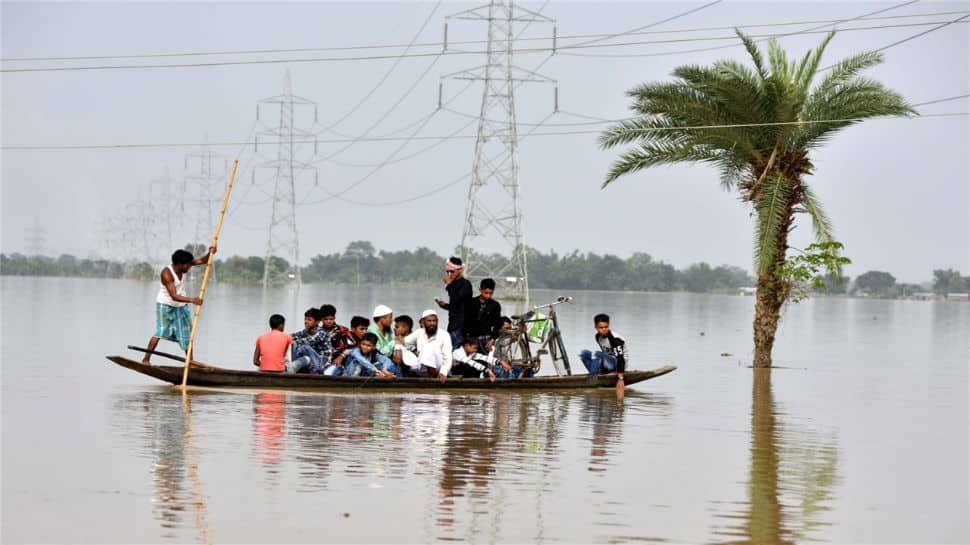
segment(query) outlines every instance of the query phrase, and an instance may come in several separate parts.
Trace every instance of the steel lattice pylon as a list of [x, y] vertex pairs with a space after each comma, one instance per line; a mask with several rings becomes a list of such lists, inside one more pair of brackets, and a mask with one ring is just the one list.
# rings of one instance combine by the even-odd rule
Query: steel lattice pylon
[[450, 16], [449, 19], [485, 21], [489, 24], [485, 65], [446, 76], [457, 79], [480, 80], [484, 83], [471, 181], [469, 185], [461, 247], [466, 276], [474, 281], [488, 276], [499, 282], [502, 300], [520, 301], [527, 307], [529, 297], [528, 282], [527, 251], [523, 235], [519, 188], [518, 142], [514, 95], [517, 82], [549, 82], [553, 80], [513, 65], [513, 23], [550, 22], [554, 20], [516, 5], [510, 0], [494, 0], [488, 4]]
[[[196, 222], [191, 242], [208, 247], [208, 243], [212, 236], [215, 225], [214, 217], [218, 212], [218, 208], [220, 201], [220, 188], [228, 174], [228, 159], [224, 156], [213, 151], [206, 143], [200, 151], [186, 154], [184, 161], [185, 174], [182, 194], [186, 196], [193, 208], [188, 213], [196, 218]], [[208, 141], [207, 134], [204, 141]], [[184, 207], [184, 200], [180, 206]], [[170, 201], [165, 204], [170, 205]]]
[[[261, 163], [257, 168], [271, 170], [275, 179], [273, 195], [271, 220], [269, 226], [263, 280], [264, 288], [272, 283], [292, 281], [298, 286], [303, 283], [299, 262], [300, 258], [296, 213], [296, 180], [300, 171], [315, 168], [307, 163], [298, 161], [296, 157], [295, 140], [304, 140], [314, 137], [313, 133], [295, 127], [295, 120], [298, 109], [312, 107], [316, 118], [316, 104], [308, 99], [293, 95], [290, 75], [288, 70], [285, 75], [282, 94], [259, 101], [257, 105], [257, 120], [263, 129], [258, 134], [268, 138], [277, 150], [276, 159]], [[280, 270], [272, 265], [274, 256], [288, 260], [289, 268]], [[260, 108], [269, 110], [269, 122], [260, 119]], [[255, 184], [256, 168], [252, 175]], [[257, 137], [257, 152], [259, 146]]]

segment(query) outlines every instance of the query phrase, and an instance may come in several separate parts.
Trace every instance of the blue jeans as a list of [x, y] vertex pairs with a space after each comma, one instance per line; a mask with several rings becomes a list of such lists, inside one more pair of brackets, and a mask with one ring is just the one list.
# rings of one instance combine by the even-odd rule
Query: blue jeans
[[310, 373], [319, 374], [323, 373], [325, 365], [317, 352], [307, 345], [294, 345], [292, 351], [292, 359], [295, 361], [300, 358], [306, 358], [310, 363], [301, 368], [307, 368]]
[[287, 363], [286, 373], [291, 374], [299, 373], [304, 370], [309, 370], [312, 361], [306, 356], [300, 356], [291, 359], [291, 361]]
[[[343, 376], [363, 376], [368, 377], [375, 376], [374, 371], [370, 370], [360, 363], [354, 353], [350, 353], [352, 354], [346, 358], [344, 362]], [[404, 376], [402, 370], [392, 363], [390, 359], [380, 354], [377, 354], [376, 360], [373, 364], [375, 368], [388, 371], [393, 373], [398, 377]]]
[[393, 363], [385, 367], [381, 364], [376, 365], [381, 369], [394, 373], [396, 377], [401, 378], [403, 377], [403, 371], [400, 367]]
[[617, 370], [617, 362], [615, 357], [611, 354], [600, 351], [592, 352], [589, 350], [583, 350], [580, 354], [581, 361], [587, 369], [589, 374], [593, 375], [601, 373], [608, 373]]
[[500, 366], [496, 366], [492, 369], [497, 378], [513, 379], [522, 378], [531, 378], [535, 376], [534, 370], [530, 367], [524, 367], [520, 365], [512, 365], [512, 371], [506, 371]]
[[478, 337], [479, 346], [478, 347], [478, 353], [483, 354], [488, 354], [489, 350], [487, 349], [487, 345], [492, 339], [488, 336]]
[[[345, 364], [342, 376], [356, 376], [371, 377], [376, 376], [375, 373], [367, 369], [355, 362]], [[402, 370], [397, 367], [394, 363], [386, 367], [382, 364], [378, 363], [374, 366], [379, 369], [389, 371], [395, 374], [399, 378], [403, 376]]]
[[463, 340], [463, 333], [459, 328], [458, 330], [448, 331], [451, 340], [452, 346], [452, 350], [456, 350], [462, 346]]
[[516, 368], [518, 367], [521, 371], [521, 366], [514, 366], [511, 371], [507, 371], [500, 365], [495, 365], [492, 369], [497, 379], [513, 379], [517, 378]]
[[344, 370], [343, 366], [338, 365], [334, 364], [330, 364], [325, 367], [323, 371], [323, 375], [328, 376], [341, 376], [344, 374]]

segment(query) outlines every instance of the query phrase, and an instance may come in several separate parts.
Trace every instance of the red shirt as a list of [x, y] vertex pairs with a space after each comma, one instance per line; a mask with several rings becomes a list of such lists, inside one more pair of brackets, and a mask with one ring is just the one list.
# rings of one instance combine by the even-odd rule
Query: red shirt
[[286, 352], [290, 347], [292, 343], [291, 337], [285, 333], [277, 330], [272, 330], [258, 337], [256, 344], [260, 354], [260, 371], [269, 371], [280, 372], [286, 370], [285, 359]]

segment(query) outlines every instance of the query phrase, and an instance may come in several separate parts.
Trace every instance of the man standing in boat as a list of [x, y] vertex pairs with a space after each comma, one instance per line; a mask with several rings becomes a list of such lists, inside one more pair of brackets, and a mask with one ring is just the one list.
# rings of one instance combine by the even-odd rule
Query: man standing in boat
[[217, 247], [211, 247], [205, 256], [195, 259], [192, 254], [185, 250], [179, 249], [172, 254], [172, 264], [161, 271], [160, 276], [161, 285], [156, 298], [156, 327], [155, 334], [148, 343], [143, 363], [150, 364], [150, 358], [160, 339], [164, 339], [177, 342], [183, 351], [187, 350], [191, 332], [191, 319], [188, 304], [202, 305], [202, 299], [186, 297], [184, 276], [193, 266], [207, 264], [211, 255], [215, 254]]
[[464, 308], [466, 301], [472, 298], [473, 293], [470, 281], [462, 276], [463, 264], [461, 259], [454, 256], [445, 261], [445, 274], [443, 278], [449, 298], [447, 304], [440, 298], [434, 299], [439, 307], [448, 311], [448, 323], [447, 330], [451, 339], [452, 350], [461, 347], [463, 338]]

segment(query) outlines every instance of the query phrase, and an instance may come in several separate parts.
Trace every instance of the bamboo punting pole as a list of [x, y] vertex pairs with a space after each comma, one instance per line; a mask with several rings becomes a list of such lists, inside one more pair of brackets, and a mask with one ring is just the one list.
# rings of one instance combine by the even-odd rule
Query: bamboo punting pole
[[[212, 265], [212, 259], [213, 255], [211, 249], [216, 247], [228, 204], [238, 165], [238, 160], [234, 160], [234, 162], [229, 181], [220, 211], [219, 218], [212, 242], [200, 290], [199, 298], [204, 299], [205, 292]], [[195, 337], [199, 318], [202, 306], [198, 305], [195, 309], [188, 347], [187, 349], [182, 382], [182, 391], [185, 392], [190, 365], [192, 358]]]

